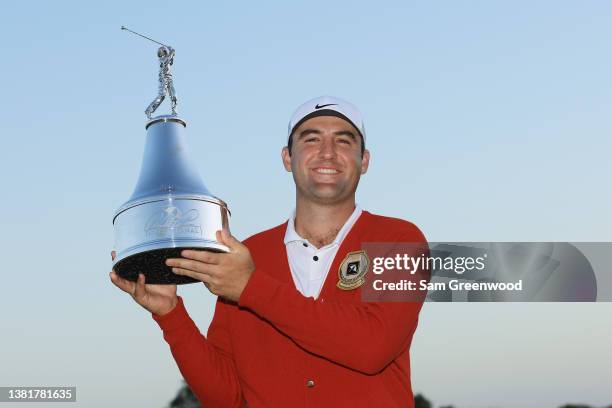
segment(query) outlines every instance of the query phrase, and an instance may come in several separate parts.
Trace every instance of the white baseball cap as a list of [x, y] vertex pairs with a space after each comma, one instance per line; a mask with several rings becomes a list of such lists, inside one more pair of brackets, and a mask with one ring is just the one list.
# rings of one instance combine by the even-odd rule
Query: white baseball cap
[[365, 145], [365, 129], [361, 112], [351, 103], [342, 99], [330, 96], [320, 96], [304, 103], [297, 108], [292, 115], [288, 127], [288, 139], [290, 138], [293, 131], [304, 122], [311, 118], [319, 116], [335, 116], [345, 120], [352, 124], [359, 132], [363, 139]]

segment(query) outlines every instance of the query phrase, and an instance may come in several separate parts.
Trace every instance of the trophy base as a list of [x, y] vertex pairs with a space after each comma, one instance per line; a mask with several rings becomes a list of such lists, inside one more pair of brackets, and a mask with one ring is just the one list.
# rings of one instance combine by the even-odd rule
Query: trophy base
[[173, 269], [165, 264], [166, 259], [171, 258], [181, 258], [181, 251], [186, 249], [203, 250], [222, 253], [224, 251], [211, 248], [186, 247], [184, 248], [165, 248], [152, 250], [136, 254], [129, 256], [115, 264], [114, 269], [119, 276], [130, 281], [136, 281], [139, 273], [144, 273], [146, 284], [185, 284], [202, 282], [187, 276], [177, 275], [171, 271]]

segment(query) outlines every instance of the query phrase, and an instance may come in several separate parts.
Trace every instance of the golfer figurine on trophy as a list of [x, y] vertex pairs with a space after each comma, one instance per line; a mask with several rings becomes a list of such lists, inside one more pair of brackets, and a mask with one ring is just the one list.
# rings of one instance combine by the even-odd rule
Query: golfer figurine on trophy
[[[185, 128], [187, 123], [176, 115], [177, 99], [170, 70], [175, 58], [175, 49], [123, 27], [121, 28], [161, 45], [156, 53], [159, 59], [159, 83], [158, 94], [145, 111], [147, 117], [145, 149], [139, 178], [131, 198], [117, 210], [113, 218], [116, 256], [113, 262], [113, 269], [123, 278], [136, 281], [139, 273], [144, 273], [148, 284], [178, 284], [198, 282], [190, 277], [176, 275], [165, 263], [166, 258], [179, 258], [182, 249], [198, 249], [219, 252], [227, 252], [228, 248], [216, 240], [216, 231], [229, 228], [229, 211], [225, 202], [215, 196], [207, 189], [187, 152]], [[172, 113], [168, 115], [152, 116], [167, 95], [170, 100]]]
[[159, 81], [159, 88], [158, 95], [147, 108], [145, 112], [148, 119], [151, 119], [151, 115], [159, 106], [163, 101], [167, 93], [170, 96], [172, 115], [176, 115], [177, 100], [173, 82], [172, 75], [170, 71], [170, 67], [173, 63], [175, 51], [172, 47], [163, 45], [158, 50], [157, 54], [160, 62]]

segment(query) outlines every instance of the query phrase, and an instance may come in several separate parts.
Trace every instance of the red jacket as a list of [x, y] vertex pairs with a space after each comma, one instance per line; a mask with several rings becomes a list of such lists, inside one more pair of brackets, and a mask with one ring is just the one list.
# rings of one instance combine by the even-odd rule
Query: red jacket
[[347, 253], [360, 250], [362, 242], [425, 242], [425, 238], [416, 226], [406, 221], [374, 215], [364, 210], [338, 249], [318, 299], [307, 298], [298, 292], [292, 280], [283, 240], [286, 223], [248, 238], [244, 243], [250, 249], [256, 268], [237, 304], [219, 298], [207, 338], [202, 335], [187, 313], [181, 298], [175, 309], [162, 316], [153, 316], [160, 326], [183, 376], [204, 407], [257, 407], [414, 407], [410, 378], [409, 350], [422, 302], [387, 302], [365, 303], [360, 300], [361, 289], [343, 290], [337, 287], [339, 266]]

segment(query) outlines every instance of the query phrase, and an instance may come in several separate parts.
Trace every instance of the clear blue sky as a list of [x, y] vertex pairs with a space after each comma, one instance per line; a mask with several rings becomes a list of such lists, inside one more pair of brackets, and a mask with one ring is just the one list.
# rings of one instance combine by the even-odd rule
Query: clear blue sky
[[[358, 202], [369, 211], [413, 220], [431, 241], [611, 241], [610, 189], [612, 134], [612, 3], [604, 1], [325, 2], [316, 0], [305, 2], [10, 2], [2, 6], [1, 131], [3, 146], [0, 162], [3, 271], [1, 305], [0, 385], [77, 385], [80, 407], [161, 407], [173, 397], [181, 379], [160, 331], [147, 314], [108, 282], [113, 234], [111, 220], [114, 210], [128, 198], [136, 182], [143, 148], [145, 109], [157, 91], [156, 45], [120, 30], [122, 24], [173, 46], [178, 51], [173, 68], [181, 116], [188, 121], [189, 146], [209, 189], [229, 203], [233, 213], [232, 232], [240, 239], [285, 220], [293, 208], [293, 182], [279, 161], [290, 113], [302, 101], [325, 93], [345, 98], [359, 106], [365, 115], [372, 162], [358, 190]], [[426, 304], [412, 350], [414, 390], [425, 394], [437, 404], [452, 403], [459, 407], [553, 407], [572, 400], [598, 405], [612, 403], [609, 380], [612, 305], [606, 304], [435, 304]], [[199, 284], [179, 289], [194, 319], [205, 333], [215, 299]]]

